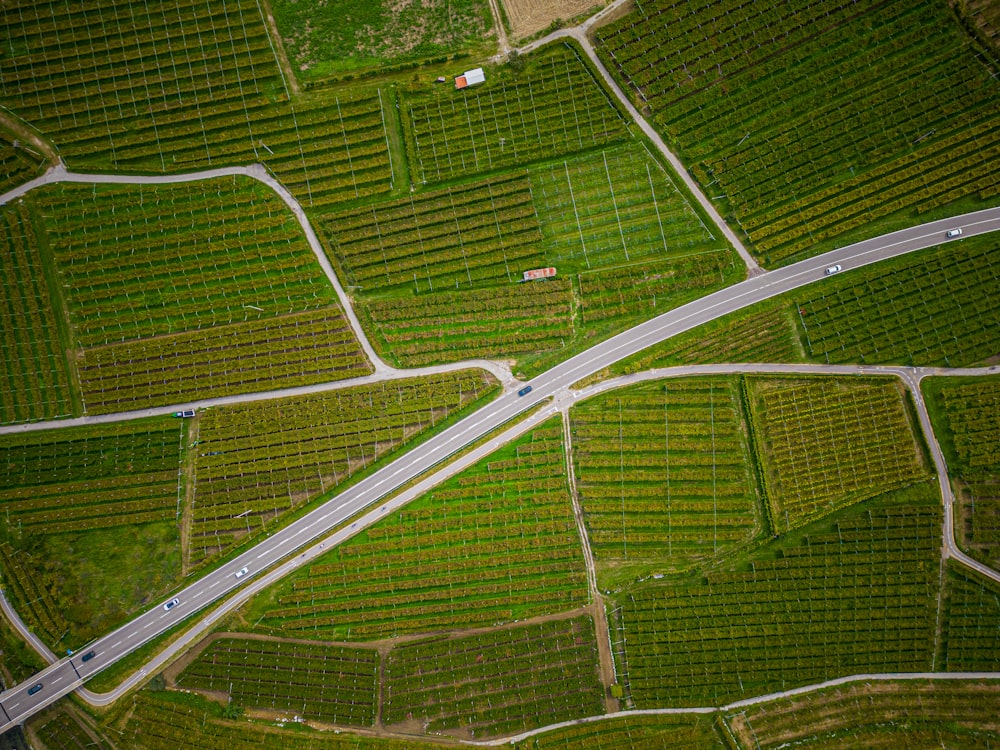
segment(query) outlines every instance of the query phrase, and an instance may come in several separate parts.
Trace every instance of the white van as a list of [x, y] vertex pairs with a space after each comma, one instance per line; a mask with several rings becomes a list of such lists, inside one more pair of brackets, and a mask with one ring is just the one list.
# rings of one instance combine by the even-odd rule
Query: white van
[[948, 230], [946, 234], [947, 238], [952, 238], [956, 237], [961, 236], [962, 232], [962, 228], [953, 228], [955, 229]]

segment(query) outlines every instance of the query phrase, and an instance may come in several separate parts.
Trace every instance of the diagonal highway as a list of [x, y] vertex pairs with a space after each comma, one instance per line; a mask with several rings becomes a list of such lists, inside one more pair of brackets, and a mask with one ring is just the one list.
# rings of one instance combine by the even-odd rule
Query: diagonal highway
[[[865, 265], [943, 243], [947, 229], [962, 226], [963, 238], [1000, 230], [1000, 207], [929, 223], [861, 242], [753, 278], [719, 291], [664, 314], [609, 339], [569, 359], [529, 381], [531, 392], [522, 397], [510, 392], [417, 447], [237, 557], [175, 594], [178, 603], [167, 609], [162, 602], [113, 631], [0, 695], [0, 733], [21, 722], [82, 685], [85, 680], [234, 590], [247, 584], [269, 567], [306, 546], [361, 511], [377, 504], [382, 498], [496, 428], [544, 400], [565, 394], [573, 383], [643, 349], [722, 316], [783, 293], [825, 280], [825, 269], [839, 263], [843, 273]], [[236, 577], [245, 566], [247, 574]]]

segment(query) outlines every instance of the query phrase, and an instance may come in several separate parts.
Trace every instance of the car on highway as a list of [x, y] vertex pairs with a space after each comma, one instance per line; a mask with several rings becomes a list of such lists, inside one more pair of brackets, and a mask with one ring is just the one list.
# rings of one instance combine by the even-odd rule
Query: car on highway
[[528, 385], [530, 386], [526, 386], [518, 391], [518, 396], [522, 397], [526, 395], [532, 391], [532, 386]]
[[167, 611], [171, 610], [174, 607], [179, 603], [179, 598], [175, 598], [163, 604], [163, 609]]
[[94, 658], [96, 654], [95, 655], [95, 651], [92, 650], [82, 656], [82, 662], [86, 662]]
[[243, 567], [235, 573], [235, 578], [239, 579], [240, 578], [241, 578], [248, 573], [248, 567]]
[[946, 236], [949, 238], [953, 238], [959, 236], [963, 233], [961, 228], [954, 228], [946, 232]]
[[825, 274], [829, 276], [839, 272], [843, 269], [839, 263], [835, 265], [827, 268], [826, 267]]
[[43, 687], [43, 683], [38, 683], [33, 686], [27, 690], [27, 695], [34, 695], [41, 691]]

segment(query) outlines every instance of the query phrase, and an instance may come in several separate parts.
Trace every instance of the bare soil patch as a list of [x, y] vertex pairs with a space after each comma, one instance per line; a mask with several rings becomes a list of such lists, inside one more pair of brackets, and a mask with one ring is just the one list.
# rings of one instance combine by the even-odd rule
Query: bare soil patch
[[595, 12], [608, 3], [598, 0], [502, 0], [512, 31], [513, 39], [523, 39], [547, 28], [557, 19], [565, 21], [576, 17], [591, 10]]

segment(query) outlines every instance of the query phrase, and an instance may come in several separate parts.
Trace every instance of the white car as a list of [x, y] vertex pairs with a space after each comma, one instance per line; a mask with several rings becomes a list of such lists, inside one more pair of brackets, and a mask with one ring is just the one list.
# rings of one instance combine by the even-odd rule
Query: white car
[[962, 228], [954, 228], [946, 232], [946, 236], [949, 238], [957, 237], [962, 235]]
[[837, 264], [827, 268], [826, 267], [825, 274], [829, 276], [839, 272], [843, 269], [840, 264]]
[[235, 573], [235, 578], [239, 579], [240, 578], [241, 578], [248, 573], [248, 567], [243, 567]]
[[163, 610], [168, 611], [178, 604], [179, 604], [179, 598], [175, 598], [163, 604]]

